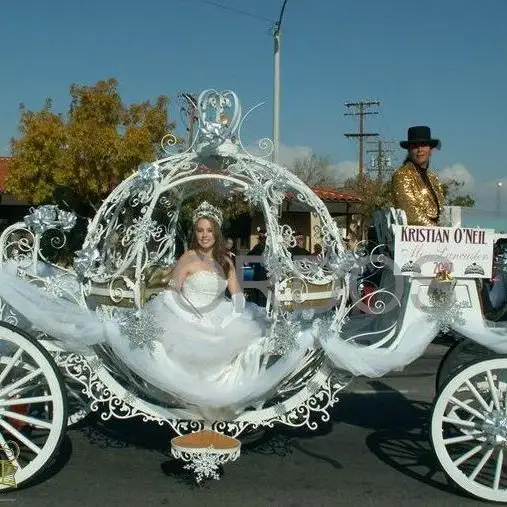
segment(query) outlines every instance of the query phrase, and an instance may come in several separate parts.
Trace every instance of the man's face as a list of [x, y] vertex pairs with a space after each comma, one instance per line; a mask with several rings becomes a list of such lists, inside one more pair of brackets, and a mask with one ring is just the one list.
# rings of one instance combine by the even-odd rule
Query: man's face
[[428, 143], [414, 143], [409, 145], [409, 154], [412, 161], [419, 165], [423, 167], [427, 167], [428, 165], [432, 150]]

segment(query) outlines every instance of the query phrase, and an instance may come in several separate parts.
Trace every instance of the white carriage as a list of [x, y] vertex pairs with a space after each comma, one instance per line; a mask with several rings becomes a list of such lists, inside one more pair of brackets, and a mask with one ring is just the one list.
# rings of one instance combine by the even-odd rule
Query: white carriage
[[[289, 171], [269, 161], [270, 141], [262, 140], [254, 156], [241, 142], [241, 128], [244, 118], [235, 93], [207, 90], [198, 98], [199, 128], [190, 149], [178, 152], [177, 139], [169, 135], [162, 143], [169, 156], [143, 166], [114, 189], [90, 223], [86, 239], [71, 268], [60, 268], [47, 258], [41, 244], [61, 248], [76, 218], [52, 205], [37, 208], [21, 223], [7, 228], [0, 238], [1, 266], [54, 295], [108, 319], [120, 315], [129, 315], [130, 328], [124, 332], [132, 347], [148, 347], [152, 331], [141, 310], [148, 299], [166, 289], [177, 250], [177, 225], [181, 207], [200, 181], [217, 181], [225, 192], [238, 194], [262, 212], [268, 233], [264, 260], [269, 280], [266, 315], [269, 325], [262, 357], [262, 371], [267, 371], [289, 355], [298, 359], [276, 384], [260, 388], [226, 418], [214, 420], [204, 416], [200, 406], [180, 400], [144, 379], [109, 346], [100, 343], [77, 352], [68, 348], [61, 336], [44, 334], [10, 306], [23, 311], [22, 301], [2, 301], [0, 395], [0, 443], [17, 485], [27, 481], [51, 463], [67, 426], [79, 420], [90, 411], [100, 411], [103, 420], [137, 418], [169, 425], [178, 436], [172, 442], [173, 455], [188, 462], [199, 478], [216, 476], [218, 465], [239, 457], [241, 437], [252, 431], [280, 424], [317, 429], [319, 421], [329, 421], [329, 410], [338, 400], [338, 393], [358, 374], [379, 375], [416, 359], [443, 327], [452, 328], [469, 338], [480, 329], [484, 339], [470, 354], [462, 346], [448, 355], [440, 371], [441, 384], [432, 418], [432, 441], [439, 460], [451, 478], [469, 492], [483, 498], [502, 501], [507, 500], [502, 450], [507, 439], [506, 396], [503, 372], [507, 367], [506, 359], [484, 347], [493, 335], [501, 341], [505, 328], [489, 326], [483, 318], [475, 279], [458, 280], [456, 294], [466, 294], [467, 301], [419, 304], [421, 295], [427, 293], [433, 276], [396, 277], [385, 268], [380, 288], [366, 298], [356, 297], [358, 265], [371, 261], [380, 270], [393, 252], [392, 224], [404, 221], [400, 212], [379, 215], [378, 229], [385, 246], [376, 247], [377, 259], [344, 250], [339, 230], [319, 197]], [[322, 255], [293, 260], [288, 249], [296, 243], [291, 227], [279, 222], [280, 206], [289, 192], [320, 220], [315, 232], [323, 246]], [[412, 332], [425, 330], [413, 341]], [[490, 461], [496, 461], [491, 473]]]

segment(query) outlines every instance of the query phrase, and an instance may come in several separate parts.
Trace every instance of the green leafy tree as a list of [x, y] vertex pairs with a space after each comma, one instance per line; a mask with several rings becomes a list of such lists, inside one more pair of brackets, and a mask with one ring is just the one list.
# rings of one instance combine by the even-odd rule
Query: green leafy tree
[[363, 216], [363, 226], [367, 226], [371, 224], [373, 215], [376, 210], [394, 206], [394, 197], [392, 185], [390, 180], [385, 181], [371, 178], [367, 176], [363, 176], [362, 178], [358, 177], [349, 179], [345, 183], [345, 187], [350, 189], [357, 193], [361, 196], [361, 202], [358, 207], [358, 212]]
[[155, 159], [158, 154], [159, 143], [163, 136], [174, 129], [174, 124], [169, 122], [167, 113], [168, 99], [162, 95], [152, 104], [147, 101], [139, 104], [125, 105], [118, 91], [118, 82], [114, 79], [107, 79], [90, 86], [74, 85], [70, 87], [71, 104], [66, 115], [53, 112], [51, 100], [47, 99], [41, 111], [30, 111], [21, 104], [20, 137], [11, 141], [12, 155], [6, 189], [17, 197], [38, 204], [62, 200], [88, 204], [94, 210], [116, 184], [130, 174], [141, 162]]

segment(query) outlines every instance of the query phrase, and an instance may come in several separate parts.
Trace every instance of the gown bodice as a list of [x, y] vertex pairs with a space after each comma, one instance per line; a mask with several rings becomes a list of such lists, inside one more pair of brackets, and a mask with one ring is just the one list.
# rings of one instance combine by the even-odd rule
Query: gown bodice
[[215, 272], [203, 270], [191, 274], [186, 277], [183, 283], [182, 290], [183, 295], [197, 308], [201, 308], [211, 304], [218, 298], [223, 295], [227, 286], [227, 281]]

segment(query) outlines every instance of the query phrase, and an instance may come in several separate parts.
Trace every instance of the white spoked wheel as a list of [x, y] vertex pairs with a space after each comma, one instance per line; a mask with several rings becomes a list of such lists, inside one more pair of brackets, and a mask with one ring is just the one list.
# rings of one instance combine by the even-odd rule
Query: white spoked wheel
[[7, 467], [11, 473], [9, 480], [0, 480], [0, 489], [15, 487], [34, 477], [52, 462], [64, 435], [67, 423], [67, 400], [64, 384], [59, 370], [51, 356], [45, 349], [26, 333], [1, 321], [0, 324], [0, 459], [4, 460], [2, 471]]
[[473, 363], [452, 377], [441, 391], [434, 406], [431, 423], [431, 437], [434, 450], [439, 461], [447, 475], [459, 486], [469, 493], [483, 499], [507, 503], [507, 357], [498, 357]]

